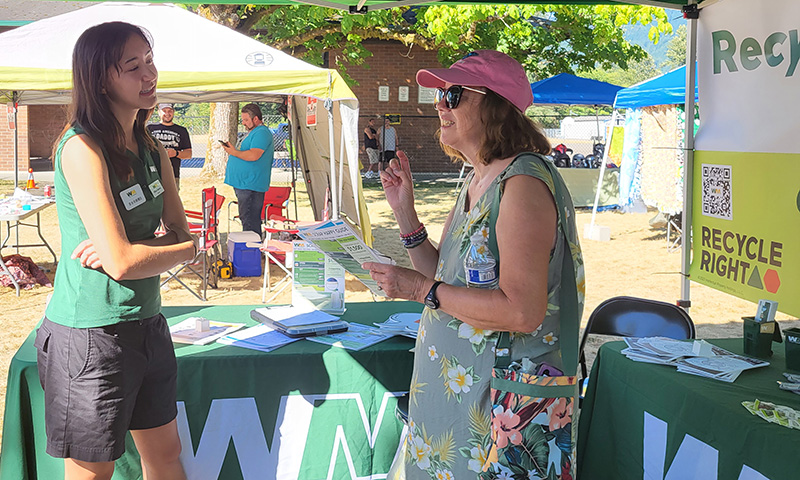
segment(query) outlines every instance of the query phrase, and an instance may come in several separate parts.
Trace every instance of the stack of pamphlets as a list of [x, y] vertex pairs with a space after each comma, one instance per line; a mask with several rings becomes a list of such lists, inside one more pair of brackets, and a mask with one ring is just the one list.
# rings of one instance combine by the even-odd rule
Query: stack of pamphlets
[[743, 370], [770, 365], [768, 362], [736, 354], [713, 345], [701, 355], [696, 352], [695, 344], [701, 345], [706, 343], [702, 340], [693, 342], [660, 337], [649, 337], [645, 338], [624, 338], [628, 347], [620, 352], [634, 361], [676, 366], [679, 372], [708, 377], [728, 382], [733, 382]]
[[761, 401], [757, 399], [753, 402], [743, 401], [742, 405], [752, 414], [760, 417], [766, 421], [790, 428], [800, 430], [800, 412], [789, 407]]
[[200, 317], [190, 317], [174, 325], [169, 328], [172, 341], [176, 343], [182, 343], [198, 345], [206, 345], [226, 335], [234, 332], [245, 326], [244, 323], [237, 323], [213, 321]]
[[421, 318], [421, 313], [397, 313], [392, 315], [385, 321], [381, 323], [374, 323], [381, 331], [393, 335], [401, 335], [416, 339]]
[[350, 225], [339, 219], [298, 228], [298, 235], [328, 257], [332, 259], [353, 275], [366, 286], [375, 296], [386, 296], [371, 277], [368, 271], [360, 267], [363, 263], [370, 262], [394, 264], [392, 259], [381, 254], [365, 244], [361, 237]]

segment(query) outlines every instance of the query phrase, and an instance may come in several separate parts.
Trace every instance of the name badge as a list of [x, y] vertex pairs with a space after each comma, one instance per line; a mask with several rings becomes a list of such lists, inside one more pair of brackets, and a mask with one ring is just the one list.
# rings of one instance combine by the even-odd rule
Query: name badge
[[149, 185], [150, 190], [154, 198], [159, 196], [160, 195], [164, 192], [164, 189], [160, 181], [160, 180], [157, 179]]
[[138, 206], [146, 202], [146, 200], [142, 190], [139, 184], [133, 186], [120, 192], [120, 196], [127, 211], [129, 211]]

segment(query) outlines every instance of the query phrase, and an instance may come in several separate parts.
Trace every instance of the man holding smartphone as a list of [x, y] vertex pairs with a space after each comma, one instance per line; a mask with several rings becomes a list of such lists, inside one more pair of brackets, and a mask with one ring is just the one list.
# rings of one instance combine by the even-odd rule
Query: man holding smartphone
[[262, 112], [256, 104], [250, 103], [242, 107], [241, 118], [242, 123], [248, 131], [242, 141], [239, 150], [229, 143], [220, 141], [223, 149], [229, 156], [226, 168], [225, 183], [233, 187], [238, 201], [239, 216], [244, 231], [252, 231], [261, 235], [261, 213], [263, 205], [265, 192], [269, 189], [274, 152], [272, 135], [269, 129], [262, 123]]
[[186, 128], [173, 122], [174, 118], [174, 111], [173, 104], [167, 103], [158, 104], [158, 113], [161, 123], [146, 125], [151, 135], [162, 143], [166, 149], [170, 159], [174, 174], [176, 187], [180, 190], [180, 174], [181, 160], [192, 158], [192, 151], [190, 137]]

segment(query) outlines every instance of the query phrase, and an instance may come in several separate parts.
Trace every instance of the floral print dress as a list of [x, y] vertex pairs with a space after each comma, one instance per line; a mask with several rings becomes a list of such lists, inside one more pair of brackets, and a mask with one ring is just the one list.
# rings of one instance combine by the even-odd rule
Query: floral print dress
[[[431, 479], [463, 480], [512, 479], [521, 478], [497, 461], [496, 454], [510, 444], [524, 441], [514, 427], [514, 414], [491, 416], [490, 382], [495, 359], [494, 348], [498, 334], [492, 331], [477, 329], [439, 310], [432, 310], [426, 307], [423, 312], [416, 344], [409, 402], [409, 430], [390, 471], [388, 479], [426, 480]], [[584, 296], [583, 265], [574, 222], [574, 210], [561, 178], [552, 164], [539, 155], [521, 154], [502, 172], [470, 211], [465, 211], [466, 193], [474, 175], [468, 177], [458, 198], [453, 218], [441, 245], [436, 279], [452, 285], [465, 286], [464, 259], [470, 246], [469, 237], [481, 229], [485, 235], [494, 235], [496, 214], [504, 181], [514, 175], [530, 175], [543, 181], [554, 195], [558, 211], [558, 234], [548, 267], [548, 308], [542, 325], [532, 334], [512, 334], [511, 359], [518, 360], [527, 357], [533, 364], [544, 362], [563, 370], [560, 339], [561, 325], [559, 302], [563, 260], [565, 255], [572, 255], [578, 292], [577, 318], [569, 318], [562, 321], [579, 322]], [[548, 466], [527, 473], [526, 478], [572, 479], [574, 447], [559, 441], [558, 431], [564, 429], [571, 434], [574, 422], [564, 424], [563, 419], [572, 417], [572, 412], [558, 411], [572, 408], [573, 402], [555, 402], [533, 420], [542, 424], [543, 433], [535, 445], [523, 445], [527, 448], [547, 449]]]

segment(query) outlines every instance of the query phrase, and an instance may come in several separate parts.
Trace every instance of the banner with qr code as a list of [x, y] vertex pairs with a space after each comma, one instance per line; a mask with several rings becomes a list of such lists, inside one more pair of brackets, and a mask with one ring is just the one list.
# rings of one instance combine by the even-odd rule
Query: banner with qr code
[[694, 174], [693, 243], [693, 259], [689, 274], [692, 280], [754, 302], [760, 299], [776, 300], [780, 311], [795, 315], [800, 315], [800, 201], [800, 155], [790, 154], [698, 151], [695, 155]]
[[702, 122], [696, 136], [692, 186], [692, 262], [689, 273], [692, 280], [754, 302], [762, 299], [777, 300], [781, 312], [800, 316], [800, 151], [800, 127], [792, 119], [800, 109], [800, 95], [796, 92], [800, 74], [800, 3], [796, 0], [769, 0], [753, 8], [753, 0], [723, 0], [709, 4], [703, 11], [698, 22], [698, 66], [699, 100]]

